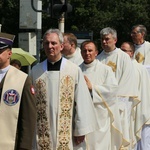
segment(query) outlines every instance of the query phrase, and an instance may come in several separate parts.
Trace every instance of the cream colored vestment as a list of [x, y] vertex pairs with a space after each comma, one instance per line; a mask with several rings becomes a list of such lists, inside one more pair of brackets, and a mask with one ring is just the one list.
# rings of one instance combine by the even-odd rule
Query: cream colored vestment
[[120, 116], [122, 120], [122, 132], [124, 140], [122, 147], [122, 149], [131, 149], [133, 146], [133, 140], [131, 134], [132, 136], [134, 132], [129, 129], [131, 129], [130, 120], [133, 112], [133, 108], [139, 103], [137, 92], [136, 81], [135, 81], [133, 65], [130, 58], [127, 54], [123, 52], [118, 48], [117, 47], [114, 51], [107, 53], [104, 51], [103, 51], [98, 55], [97, 59], [99, 59], [99, 61], [111, 67], [113, 71], [118, 82], [118, 87], [119, 85], [117, 96], [118, 94], [119, 100], [119, 102]]
[[137, 72], [135, 73], [138, 74], [139, 74], [139, 81], [137, 78], [137, 83], [139, 83], [138, 85], [139, 93], [138, 91], [139, 95], [139, 99], [142, 101], [138, 104], [140, 105], [137, 105], [136, 110], [136, 116], [137, 114], [136, 118], [135, 123], [135, 128], [137, 139], [138, 140], [140, 139], [141, 135], [141, 130], [143, 125], [145, 124], [149, 124], [150, 114], [150, 108], [149, 110], [150, 103], [150, 91], [149, 93], [150, 85], [150, 78], [148, 72], [144, 66], [140, 64], [134, 59], [135, 60], [132, 60], [133, 63]]
[[135, 43], [135, 50], [134, 57], [137, 61], [137, 62], [142, 64], [145, 65], [150, 65], [150, 43], [147, 41], [146, 40], [143, 44], [139, 45], [136, 45]]
[[83, 59], [81, 55], [81, 49], [78, 47], [77, 47], [75, 52], [71, 55], [65, 56], [64, 57], [77, 65], [80, 65], [83, 61]]
[[139, 150], [149, 150], [150, 148], [150, 140], [149, 142], [150, 134], [150, 108], [149, 110], [150, 102], [150, 91], [149, 93], [150, 85], [150, 78], [148, 70], [147, 71], [148, 65], [144, 66], [146, 65], [139, 64], [135, 59], [133, 61], [134, 65], [136, 68], [140, 76], [139, 85], [139, 96], [141, 100], [141, 101], [140, 105], [137, 106], [136, 113], [135, 128], [136, 136], [138, 143], [136, 149]]
[[[47, 60], [41, 63], [34, 67], [31, 73], [33, 80], [35, 84], [37, 95], [37, 108], [38, 112], [37, 125], [38, 149], [39, 150], [46, 148], [46, 150], [73, 150], [73, 136], [81, 136], [92, 132], [98, 128], [98, 126], [92, 101], [81, 70], [78, 66], [67, 60], [64, 57], [62, 60], [61, 67], [60, 71], [47, 71]], [[83, 143], [81, 143], [78, 149], [85, 149], [85, 145], [82, 147]]]
[[95, 60], [91, 63], [90, 64], [86, 64], [82, 63], [80, 66], [83, 72], [88, 78], [91, 81], [92, 85], [92, 91], [91, 93], [96, 112], [96, 114], [100, 128], [100, 129], [87, 135], [87, 144], [89, 149], [92, 150], [119, 150], [123, 141], [122, 140], [122, 136], [120, 131], [121, 127], [118, 105], [118, 100], [116, 96], [116, 91], [118, 87], [118, 84], [116, 79], [111, 69], [111, 68], [106, 65], [103, 64], [97, 60]]

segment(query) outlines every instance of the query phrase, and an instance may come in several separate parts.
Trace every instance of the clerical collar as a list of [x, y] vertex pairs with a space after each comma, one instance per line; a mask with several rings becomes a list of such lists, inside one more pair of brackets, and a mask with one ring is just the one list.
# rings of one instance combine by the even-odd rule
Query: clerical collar
[[59, 71], [60, 69], [60, 64], [61, 66], [62, 57], [59, 61], [55, 62], [49, 62], [47, 59], [47, 70], [50, 71]]

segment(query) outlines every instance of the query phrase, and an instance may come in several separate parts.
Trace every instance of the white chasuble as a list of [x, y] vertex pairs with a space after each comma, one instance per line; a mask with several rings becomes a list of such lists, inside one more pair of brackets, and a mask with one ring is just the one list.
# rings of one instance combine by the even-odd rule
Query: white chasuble
[[97, 129], [98, 125], [96, 119], [94, 109], [90, 95], [83, 77], [83, 75], [79, 67], [71, 62], [63, 58], [62, 60], [61, 67], [60, 71], [47, 71], [46, 68], [47, 68], [46, 63], [47, 60], [37, 65], [33, 69], [31, 73], [33, 80], [35, 84], [37, 99], [37, 125], [38, 149], [41, 150], [73, 150], [73, 136], [79, 136], [87, 134]]
[[118, 104], [118, 100], [116, 96], [116, 91], [118, 87], [117, 81], [111, 69], [111, 68], [106, 65], [103, 64], [97, 60], [95, 60], [91, 63], [90, 64], [86, 64], [82, 63], [80, 66], [83, 72], [88, 78], [92, 84], [92, 91], [91, 93], [93, 101], [95, 108], [97, 118], [100, 128], [100, 129], [87, 135], [87, 144], [90, 150], [97, 150], [101, 149], [108, 150], [116, 150], [120, 149], [122, 142], [122, 135], [120, 131], [121, 129], [121, 125], [120, 121]]
[[146, 40], [143, 44], [139, 45], [136, 45], [135, 43], [135, 50], [134, 57], [137, 61], [137, 62], [142, 64], [145, 65], [150, 65], [150, 43], [147, 41]]
[[138, 87], [139, 93], [138, 91], [139, 97], [141, 101], [137, 107], [135, 111], [136, 111], [135, 130], [137, 138], [138, 141], [141, 137], [141, 133], [142, 127], [144, 124], [149, 124], [150, 114], [150, 108], [149, 110], [150, 102], [150, 91], [149, 93], [150, 85], [150, 78], [148, 72], [144, 66], [136, 62], [138, 61], [134, 60], [133, 59], [133, 63], [137, 72], [135, 73], [138, 74], [139, 74], [139, 80], [137, 80], [137, 83], [139, 83]]
[[135, 131], [130, 131], [130, 129], [132, 129], [130, 124], [130, 120], [135, 106], [137, 106], [140, 101], [139, 101], [137, 92], [138, 92], [136, 85], [136, 81], [135, 81], [133, 65], [129, 56], [121, 50], [118, 48], [117, 47], [114, 51], [107, 53], [104, 51], [101, 52], [97, 57], [98, 60], [103, 63], [111, 67], [113, 71], [118, 82], [118, 87], [119, 85], [117, 96], [118, 94], [119, 101], [120, 115], [122, 122], [122, 132], [124, 140], [122, 147], [125, 148], [131, 149], [132, 145], [132, 139], [131, 135], [133, 135], [133, 132], [132, 134], [130, 133]]
[[4, 81], [3, 87], [1, 95], [0, 112], [0, 149], [5, 150], [14, 150], [15, 146], [16, 134], [17, 130], [17, 126], [19, 114], [19, 110], [21, 101], [22, 92], [25, 81], [27, 77], [27, 75], [19, 70], [11, 66], [7, 73], [6, 74]]
[[113, 71], [118, 82], [119, 87], [118, 92], [118, 96], [125, 96], [132, 97], [137, 95], [137, 89], [135, 87], [135, 81], [134, 76], [133, 65], [130, 58], [126, 53], [122, 52], [122, 50], [118, 48], [117, 48], [113, 51], [108, 53], [104, 52], [104, 51], [97, 56], [97, 59], [101, 62], [111, 67]]
[[81, 49], [78, 47], [77, 47], [74, 53], [71, 55], [64, 56], [65, 58], [79, 66], [83, 61], [83, 59], [81, 55]]
[[150, 76], [150, 65], [144, 65], [144, 66], [147, 70]]

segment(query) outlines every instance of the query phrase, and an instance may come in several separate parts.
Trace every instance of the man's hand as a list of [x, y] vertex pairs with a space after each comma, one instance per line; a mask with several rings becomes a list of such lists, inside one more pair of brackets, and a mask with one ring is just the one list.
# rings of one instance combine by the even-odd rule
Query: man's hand
[[84, 78], [88, 87], [89, 90], [92, 91], [92, 85], [90, 81], [87, 77], [87, 76], [84, 75]]
[[84, 141], [85, 136], [74, 136], [75, 144], [78, 145]]

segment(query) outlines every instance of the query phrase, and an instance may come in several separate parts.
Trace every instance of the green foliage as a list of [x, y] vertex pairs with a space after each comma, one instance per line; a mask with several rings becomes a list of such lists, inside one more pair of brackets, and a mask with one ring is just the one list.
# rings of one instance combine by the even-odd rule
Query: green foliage
[[[73, 12], [67, 15], [67, 17], [65, 21], [65, 30], [68, 31], [93, 31], [94, 35], [94, 40], [99, 42], [99, 33], [101, 29], [108, 26], [112, 27], [116, 29], [118, 33], [118, 47], [122, 41], [130, 41], [130, 35], [131, 27], [136, 24], [144, 24], [147, 28], [148, 31], [150, 31], [150, 15], [149, 11], [150, 5], [150, 0], [71, 0], [69, 1], [73, 8]], [[17, 35], [19, 31], [19, 0], [0, 0], [0, 22], [2, 25], [2, 31], [15, 34]], [[58, 20], [56, 19], [52, 19], [48, 13], [43, 13], [42, 16], [42, 34], [49, 28], [58, 28]], [[48, 6], [47, 0], [42, 0], [43, 8], [44, 9], [46, 10]], [[150, 36], [149, 33], [147, 39], [150, 40]]]
[[17, 35], [16, 36], [15, 44], [13, 44], [17, 46], [18, 44], [18, 37], [17, 39], [18, 34], [17, 34], [19, 30], [19, 0], [0, 0], [0, 24], [2, 24], [2, 32], [7, 32], [13, 34]]
[[148, 0], [114, 0], [81, 0], [71, 0], [71, 4], [74, 5], [74, 12], [72, 17], [69, 21], [71, 20], [71, 22], [73, 25], [78, 27], [79, 31], [93, 31], [94, 33], [94, 40], [98, 41], [99, 37], [99, 33], [101, 29], [108, 26], [112, 27], [116, 29], [118, 33], [118, 46], [121, 42], [126, 41], [130, 41], [130, 31], [132, 26], [136, 24], [144, 24], [147, 28], [149, 31], [150, 27], [150, 23], [149, 25], [150, 18], [149, 9], [150, 5], [150, 1]]

